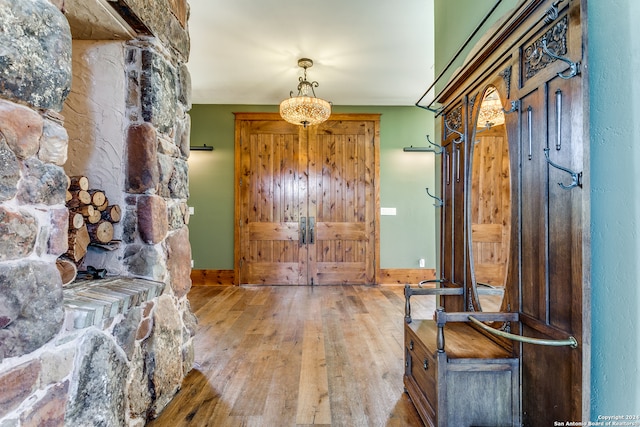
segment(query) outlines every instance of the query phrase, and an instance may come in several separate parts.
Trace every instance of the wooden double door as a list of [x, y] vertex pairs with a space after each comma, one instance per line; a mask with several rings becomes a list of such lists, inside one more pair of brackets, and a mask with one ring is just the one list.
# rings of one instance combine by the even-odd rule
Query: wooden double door
[[378, 189], [379, 114], [334, 115], [325, 123], [305, 128], [287, 123], [276, 113], [236, 113], [235, 140], [235, 272], [236, 284], [298, 285], [375, 284], [379, 250], [377, 205]]

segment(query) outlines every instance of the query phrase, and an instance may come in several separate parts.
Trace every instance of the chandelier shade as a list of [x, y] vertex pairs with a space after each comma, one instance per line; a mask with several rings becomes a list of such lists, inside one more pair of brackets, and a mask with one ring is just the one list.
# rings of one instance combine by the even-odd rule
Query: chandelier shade
[[311, 125], [316, 125], [325, 121], [330, 117], [331, 111], [331, 103], [315, 96], [314, 87], [319, 86], [318, 82], [309, 82], [305, 71], [313, 65], [313, 61], [306, 58], [298, 59], [298, 65], [304, 69], [304, 76], [299, 78], [298, 93], [295, 97], [292, 90], [289, 98], [281, 102], [279, 109], [281, 117], [287, 122], [305, 127]]

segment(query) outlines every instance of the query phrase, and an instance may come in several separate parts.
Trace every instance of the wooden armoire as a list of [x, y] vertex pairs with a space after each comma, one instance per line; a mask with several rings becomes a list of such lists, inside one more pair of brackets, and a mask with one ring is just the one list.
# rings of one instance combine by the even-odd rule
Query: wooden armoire
[[[521, 2], [486, 35], [429, 106], [441, 120], [443, 153], [441, 159], [441, 259], [439, 279], [406, 288], [405, 363], [405, 386], [426, 425], [439, 426], [545, 426], [568, 421], [588, 421], [590, 393], [589, 150], [586, 43], [586, 0], [530, 0]], [[410, 299], [418, 295], [436, 295], [440, 306], [432, 319], [412, 319]]]

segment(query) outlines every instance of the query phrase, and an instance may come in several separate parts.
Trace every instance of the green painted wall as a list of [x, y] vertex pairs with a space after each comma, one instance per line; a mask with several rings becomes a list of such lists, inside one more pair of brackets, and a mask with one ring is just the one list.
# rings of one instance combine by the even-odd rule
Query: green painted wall
[[[623, 415], [640, 415], [640, 177], [640, 79], [636, 76], [640, 66], [640, 3], [636, 0], [617, 0], [603, 1], [593, 0], [588, 2], [588, 37], [591, 152], [591, 264], [592, 306], [591, 417], [594, 422], [600, 416]], [[466, 38], [495, 1], [461, 0], [436, 0], [436, 75], [457, 49], [455, 41]]]
[[437, 90], [443, 88], [451, 75], [460, 67], [477, 42], [496, 22], [502, 16], [509, 12], [518, 2], [514, 0], [436, 0], [434, 5], [435, 59], [435, 74], [438, 75], [449, 63], [465, 41], [471, 36], [486, 15], [495, 7], [495, 10], [476, 33], [467, 46], [459, 55], [442, 77], [436, 86]]
[[[333, 111], [337, 113], [381, 113], [380, 140], [380, 193], [381, 207], [396, 207], [397, 216], [382, 216], [380, 226], [381, 268], [418, 268], [420, 257], [426, 260], [425, 268], [435, 268], [436, 261], [435, 208], [426, 195], [425, 187], [434, 188], [434, 153], [406, 153], [401, 150], [406, 146], [426, 146], [426, 134], [433, 135], [432, 114], [416, 107], [353, 107], [334, 106]], [[234, 165], [234, 112], [277, 112], [277, 106], [234, 105], [194, 105], [190, 113], [192, 120], [191, 145], [208, 145], [216, 147], [213, 152], [193, 151], [189, 160], [190, 195], [189, 204], [195, 209], [189, 225], [194, 265], [195, 269], [233, 269]]]

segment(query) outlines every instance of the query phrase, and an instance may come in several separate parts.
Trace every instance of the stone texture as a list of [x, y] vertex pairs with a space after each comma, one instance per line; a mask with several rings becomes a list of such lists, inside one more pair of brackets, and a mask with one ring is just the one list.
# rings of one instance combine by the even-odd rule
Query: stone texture
[[176, 159], [171, 156], [162, 154], [158, 154], [158, 163], [160, 175], [160, 181], [158, 191], [158, 195], [163, 197], [170, 198], [171, 196], [171, 192], [169, 187], [171, 179], [174, 173]]
[[195, 351], [194, 346], [192, 340], [189, 340], [182, 348], [182, 366], [183, 374], [186, 375], [193, 369], [195, 361]]
[[169, 230], [176, 230], [182, 228], [185, 224], [185, 209], [188, 213], [188, 208], [185, 203], [177, 200], [171, 200], [171, 199], [167, 202], [168, 216], [168, 222]]
[[66, 175], [64, 171], [61, 167], [51, 164], [45, 163], [36, 158], [30, 158], [23, 163], [23, 176], [18, 185], [18, 190], [17, 199], [23, 204], [39, 204], [52, 205], [65, 203], [65, 197], [67, 181]]
[[129, 360], [131, 360], [135, 349], [136, 334], [141, 320], [141, 309], [137, 307], [128, 312], [123, 320], [114, 326], [113, 334], [119, 346], [123, 349]]
[[153, 124], [160, 132], [167, 133], [174, 127], [177, 114], [177, 80], [175, 68], [159, 54], [150, 49], [142, 50], [142, 72], [140, 77], [142, 117], [145, 121]]
[[126, 381], [129, 374], [129, 369], [124, 356], [110, 338], [99, 332], [90, 330], [86, 333], [78, 353], [82, 355], [71, 381], [78, 384], [71, 388], [70, 397], [67, 407], [65, 425], [70, 426], [98, 426], [105, 427], [126, 425], [125, 399]]
[[140, 322], [135, 339], [141, 341], [147, 339], [151, 334], [153, 327], [153, 318], [145, 318]]
[[159, 176], [157, 154], [157, 136], [155, 128], [150, 123], [145, 123], [140, 125], [133, 125], [129, 127], [127, 138], [127, 192], [137, 194], [141, 194], [151, 190], [155, 190], [159, 182]]
[[151, 407], [152, 401], [151, 391], [149, 389], [149, 381], [148, 374], [145, 367], [145, 355], [140, 346], [136, 346], [130, 366], [131, 366], [130, 376], [126, 390], [129, 416], [132, 421], [139, 420], [146, 421], [148, 408]]
[[182, 157], [187, 158], [190, 154], [190, 145], [191, 123], [191, 117], [189, 114], [185, 114], [183, 118], [177, 121], [176, 126], [176, 131], [175, 144], [180, 150]]
[[3, 48], [0, 54], [0, 94], [3, 98], [24, 101], [36, 108], [60, 111], [71, 86], [71, 34], [67, 20], [56, 6], [45, 0], [0, 0], [0, 44]]
[[137, 205], [134, 200], [134, 205], [127, 204], [124, 208], [123, 213], [123, 217], [120, 223], [122, 230], [122, 239], [124, 243], [130, 244], [135, 243], [138, 235], [137, 228], [138, 219], [137, 218]]
[[191, 97], [192, 91], [192, 84], [190, 72], [186, 64], [181, 64], [178, 71], [179, 83], [178, 99], [182, 104], [184, 106], [186, 111], [190, 110], [192, 107], [192, 101]]
[[1, 419], [0, 422], [0, 427], [20, 427], [20, 421], [16, 418], [8, 418], [6, 419]]
[[[43, 118], [36, 112], [30, 108], [0, 99], [0, 132], [4, 137], [8, 145], [18, 158], [25, 159], [35, 155], [38, 151], [41, 137], [44, 125]], [[1, 65], [0, 66], [0, 90], [3, 84], [1, 76]], [[2, 10], [2, 0], [0, 0], [0, 10]], [[2, 62], [2, 57], [0, 54], [0, 65]], [[0, 41], [2, 37], [0, 30]]]
[[34, 249], [38, 233], [38, 225], [36, 219], [31, 215], [24, 211], [14, 212], [0, 205], [0, 261], [15, 260], [26, 257], [32, 253]]
[[159, 145], [158, 149], [159, 153], [165, 154], [171, 157], [179, 157], [181, 154], [179, 147], [175, 143], [175, 138], [172, 138], [166, 135], [160, 134], [159, 139]]
[[16, 367], [0, 375], [0, 384], [3, 384], [0, 388], [0, 419], [20, 405], [20, 403], [35, 391], [37, 387], [38, 378], [41, 368], [40, 363], [36, 360]]
[[68, 246], [68, 239], [69, 211], [65, 208], [61, 208], [57, 209], [52, 209], [48, 212], [50, 218], [47, 249], [47, 253], [57, 257], [67, 252]]
[[22, 427], [36, 427], [61, 426], [64, 424], [65, 412], [65, 405], [67, 400], [69, 387], [69, 382], [65, 381], [48, 389], [45, 395], [26, 411], [21, 417]]
[[191, 287], [191, 249], [189, 239], [189, 232], [187, 227], [183, 227], [182, 229], [172, 232], [166, 240], [167, 250], [167, 267], [169, 274], [172, 289], [175, 295], [180, 298], [186, 295]]
[[156, 244], [162, 242], [166, 237], [168, 230], [168, 218], [167, 205], [164, 199], [158, 196], [150, 196], [142, 195], [138, 201], [138, 210], [137, 214], [138, 222], [138, 230], [143, 241], [148, 244]]
[[0, 301], [4, 301], [9, 308], [7, 312], [9, 316], [14, 316], [8, 324], [0, 330], [0, 358], [20, 356], [31, 352], [41, 347], [59, 332], [63, 322], [64, 313], [63, 304], [62, 285], [60, 277], [55, 265], [41, 262], [24, 261], [17, 264], [0, 266]]
[[190, 41], [188, 32], [176, 17], [172, 11], [170, 3], [175, 0], [150, 2], [147, 0], [127, 0], [126, 3], [127, 14], [138, 17], [142, 20], [148, 29], [165, 44], [171, 47], [186, 62], [189, 56]]
[[173, 302], [173, 298], [167, 295], [159, 297], [153, 312], [154, 329], [150, 338], [144, 342], [143, 348], [146, 352], [145, 366], [148, 373], [150, 382], [149, 386], [153, 400], [153, 405], [148, 413], [154, 419], [173, 397], [179, 388], [183, 377], [182, 364], [175, 361], [182, 360], [181, 337], [181, 331], [182, 327], [179, 313]]
[[187, 162], [181, 159], [176, 159], [174, 164], [173, 173], [170, 179], [169, 186], [171, 197], [181, 199], [188, 199], [189, 195], [188, 176], [188, 166]]
[[0, 132], [0, 202], [11, 199], [13, 199], [18, 191], [18, 182], [20, 179], [20, 163], [14, 153], [7, 144], [4, 135]]
[[183, 321], [187, 334], [185, 338], [194, 337], [196, 333], [198, 321], [196, 316], [192, 311], [189, 300], [185, 298], [184, 300], [183, 315]]
[[166, 272], [164, 255], [157, 246], [139, 245], [130, 245], [125, 249], [123, 261], [128, 270], [132, 275], [149, 278], [161, 281], [164, 279]]
[[40, 388], [43, 389], [51, 385], [62, 382], [72, 371], [76, 349], [74, 347], [64, 348], [58, 347], [55, 352], [51, 351], [44, 352], [40, 357], [42, 367], [42, 371], [40, 377]]
[[67, 160], [67, 150], [69, 142], [69, 137], [65, 128], [61, 125], [50, 120], [45, 120], [44, 124], [42, 137], [40, 141], [40, 148], [38, 154], [38, 158], [44, 162], [61, 166], [65, 164]]

